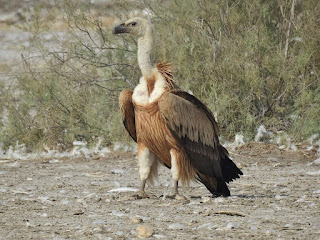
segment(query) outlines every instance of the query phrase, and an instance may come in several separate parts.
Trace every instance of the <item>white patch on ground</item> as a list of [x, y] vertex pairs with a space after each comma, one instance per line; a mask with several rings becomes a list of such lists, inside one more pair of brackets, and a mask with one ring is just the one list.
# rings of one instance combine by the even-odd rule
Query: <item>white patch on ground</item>
[[317, 138], [317, 134], [312, 135], [308, 140], [309, 145], [307, 146], [304, 145], [306, 144], [296, 143], [298, 142], [293, 142], [289, 135], [287, 133], [280, 131], [275, 134], [275, 136], [269, 141], [279, 146], [279, 149], [283, 149], [287, 150], [298, 151], [300, 147], [298, 148], [299, 145], [305, 146], [303, 147], [306, 151], [310, 151], [314, 149], [318, 145], [317, 142], [313, 141]]
[[220, 203], [224, 202], [224, 198], [222, 197], [218, 197], [214, 199], [215, 204], [216, 203]]
[[316, 171], [308, 171], [307, 174], [310, 175], [315, 176], [320, 175], [320, 170]]
[[186, 228], [186, 225], [179, 223], [173, 223], [169, 225], [168, 228], [174, 230], [182, 230]]
[[87, 146], [87, 142], [83, 141], [77, 141], [73, 142], [74, 147], [71, 153], [74, 156], [84, 156], [87, 158], [91, 158], [92, 155], [104, 156], [104, 155], [109, 153], [111, 152], [109, 148], [105, 147], [101, 147], [101, 144], [103, 140], [103, 138], [99, 138], [99, 140], [95, 147], [89, 149]]
[[308, 142], [311, 147], [314, 143], [318, 142], [316, 140], [318, 139], [319, 141], [319, 134], [317, 133], [312, 135], [308, 138]]
[[258, 129], [257, 128], [257, 133], [255, 137], [255, 140], [256, 142], [269, 140], [272, 136], [273, 134], [271, 132], [267, 131], [264, 125], [260, 125]]
[[121, 187], [117, 188], [114, 188], [108, 191], [109, 192], [137, 192], [138, 190], [137, 188], [125, 187]]
[[24, 160], [42, 158], [52, 158], [50, 163], [54, 163], [58, 160], [54, 158], [73, 157], [83, 156], [89, 159], [94, 155], [102, 157], [111, 152], [109, 148], [100, 146], [104, 138], [99, 138], [98, 142], [95, 147], [89, 148], [87, 146], [87, 142], [83, 141], [74, 141], [72, 150], [68, 152], [60, 152], [56, 150], [52, 150], [46, 147], [45, 146], [46, 151], [33, 153], [29, 153], [25, 145], [17, 142], [15, 146], [10, 146], [7, 150], [3, 150], [0, 143], [0, 159], [15, 159]]
[[228, 222], [226, 226], [226, 229], [234, 229], [239, 227], [240, 225], [240, 223], [238, 222]]
[[53, 159], [49, 160], [49, 163], [52, 164], [56, 163], [60, 163], [61, 161], [57, 159]]
[[313, 193], [320, 194], [320, 188], [319, 190], [313, 191]]
[[21, 166], [20, 162], [18, 161], [16, 161], [7, 165], [10, 167], [17, 168]]
[[238, 146], [244, 145], [245, 144], [244, 137], [244, 136], [240, 134], [236, 134], [235, 137], [235, 138], [234, 142], [230, 143], [231, 142], [225, 142], [224, 141], [223, 146], [233, 149], [234, 149]]
[[280, 144], [279, 149], [283, 149], [297, 151], [298, 149], [295, 143], [293, 143], [291, 139], [288, 135], [283, 133], [283, 132], [278, 133], [282, 135], [277, 136], [278, 141], [275, 141], [279, 146]]
[[320, 158], [319, 158], [315, 160], [314, 159], [314, 164], [319, 165], [320, 165]]
[[49, 196], [44, 196], [42, 198], [42, 196], [37, 198], [43, 203], [49, 204], [52, 205], [53, 203], [50, 199], [49, 201]]
[[212, 222], [208, 222], [210, 223], [206, 223], [201, 225], [196, 228], [198, 229], [202, 229], [211, 230], [213, 227], [214, 226]]
[[165, 239], [167, 238], [163, 235], [157, 234], [153, 234], [153, 237], [157, 239]]
[[125, 213], [118, 211], [112, 211], [112, 215], [114, 216], [121, 217], [125, 215]]
[[106, 221], [105, 220], [101, 220], [99, 219], [92, 222], [93, 225], [103, 224], [102, 225], [106, 224]]
[[303, 196], [296, 200], [296, 202], [305, 202], [306, 201], [306, 197], [308, 196], [304, 195]]
[[244, 143], [245, 145], [244, 136], [240, 134], [236, 134], [235, 137], [234, 143], [232, 143], [236, 146], [244, 145]]
[[292, 143], [289, 145], [289, 149], [295, 151], [299, 150], [298, 149], [295, 144]]
[[281, 139], [282, 140], [281, 136], [277, 136], [275, 137], [273, 142], [278, 145], [282, 144], [281, 143]]
[[121, 151], [128, 152], [132, 151], [137, 152], [137, 145], [131, 146], [125, 144], [120, 142], [115, 142], [117, 143], [114, 143], [113, 147], [113, 151]]

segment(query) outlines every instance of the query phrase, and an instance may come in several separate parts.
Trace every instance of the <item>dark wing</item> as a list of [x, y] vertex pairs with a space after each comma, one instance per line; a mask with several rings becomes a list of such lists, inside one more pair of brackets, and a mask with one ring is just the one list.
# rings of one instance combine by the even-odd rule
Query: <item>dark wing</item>
[[184, 147], [190, 158], [195, 168], [202, 174], [216, 178], [228, 182], [242, 174], [233, 162], [229, 159], [227, 150], [220, 145], [218, 137], [218, 126], [211, 111], [199, 100], [195, 97], [183, 91], [171, 91], [163, 94], [159, 100], [159, 109], [162, 117], [170, 130]]
[[122, 116], [122, 120], [125, 127], [129, 134], [136, 143], [137, 141], [137, 139], [135, 125], [135, 116], [134, 107], [132, 101], [132, 96], [133, 92], [130, 90], [124, 90], [120, 93], [119, 100], [119, 105]]

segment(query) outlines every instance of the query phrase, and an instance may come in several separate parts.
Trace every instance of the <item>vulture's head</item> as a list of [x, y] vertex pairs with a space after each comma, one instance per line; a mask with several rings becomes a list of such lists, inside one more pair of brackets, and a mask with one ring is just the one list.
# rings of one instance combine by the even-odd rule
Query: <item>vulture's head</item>
[[139, 17], [135, 17], [131, 19], [130, 19], [123, 23], [113, 28], [113, 34], [117, 34], [128, 33], [138, 38], [145, 36], [148, 32], [152, 32], [152, 24], [147, 20], [143, 18]]

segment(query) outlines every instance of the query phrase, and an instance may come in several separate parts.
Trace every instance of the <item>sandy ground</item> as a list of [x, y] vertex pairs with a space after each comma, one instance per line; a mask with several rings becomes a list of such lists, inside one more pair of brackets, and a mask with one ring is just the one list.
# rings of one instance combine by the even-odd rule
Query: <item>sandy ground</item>
[[211, 198], [209, 193], [200, 183], [192, 183], [190, 187], [180, 189], [187, 200], [178, 200], [166, 198], [171, 189], [170, 171], [161, 166], [159, 181], [153, 186], [146, 187], [151, 198], [143, 199], [135, 199], [133, 190], [139, 188], [139, 183], [135, 153], [111, 153], [103, 158], [79, 158], [22, 160], [4, 159], [0, 161], [0, 239], [137, 239], [137, 227], [153, 231], [151, 238], [174, 239], [320, 239], [320, 166], [314, 162], [315, 156], [299, 152], [280, 150], [275, 146], [255, 143], [246, 145], [231, 151], [231, 156], [242, 169], [244, 176], [229, 185], [233, 196], [226, 198]]

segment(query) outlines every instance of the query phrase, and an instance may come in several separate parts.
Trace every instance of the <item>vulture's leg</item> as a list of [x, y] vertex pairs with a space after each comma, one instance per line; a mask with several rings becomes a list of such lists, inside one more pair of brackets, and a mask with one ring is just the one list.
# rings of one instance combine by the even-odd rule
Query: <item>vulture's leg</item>
[[146, 181], [148, 180], [145, 179], [143, 180], [141, 180], [141, 184], [139, 190], [139, 195], [144, 198], [147, 197], [147, 196], [144, 189], [145, 189]]
[[141, 183], [141, 184], [138, 196], [140, 198], [144, 198], [148, 197], [146, 193], [145, 192], [145, 188], [146, 182], [148, 179], [152, 181], [152, 179], [153, 175], [157, 174], [157, 160], [155, 154], [154, 154], [147, 148], [145, 144], [139, 142], [138, 147], [138, 162], [139, 172]]
[[173, 188], [172, 195], [177, 195], [178, 193], [178, 180], [174, 180], [174, 184]]
[[174, 149], [172, 149], [170, 150], [171, 160], [171, 171], [172, 177], [174, 181], [173, 189], [171, 194], [166, 197], [170, 198], [174, 198], [178, 200], [186, 199], [185, 198], [185, 197], [179, 194], [178, 189], [179, 174], [179, 170], [177, 161], [178, 157], [177, 156], [178, 152]]

